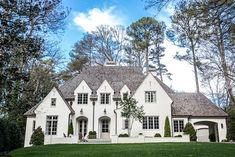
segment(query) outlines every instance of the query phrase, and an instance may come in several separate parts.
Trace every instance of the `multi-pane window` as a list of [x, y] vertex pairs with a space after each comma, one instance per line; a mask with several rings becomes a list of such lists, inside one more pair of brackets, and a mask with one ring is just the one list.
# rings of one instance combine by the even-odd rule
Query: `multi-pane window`
[[88, 104], [88, 93], [78, 93], [78, 104]]
[[32, 131], [34, 131], [36, 126], [36, 121], [34, 119], [33, 122]]
[[110, 93], [101, 93], [100, 98], [101, 98], [100, 101], [101, 99], [100, 103], [103, 104], [110, 104]]
[[184, 126], [184, 121], [182, 120], [175, 120], [173, 121], [174, 123], [174, 132], [183, 132]]
[[51, 106], [56, 106], [56, 98], [51, 98]]
[[147, 116], [143, 117], [143, 129], [159, 129], [159, 117], [155, 116]]
[[126, 119], [124, 121], [124, 129], [128, 129], [129, 127], [129, 121], [130, 120]]
[[46, 121], [46, 135], [56, 135], [57, 133], [57, 128], [58, 120], [58, 116], [47, 116]]
[[145, 102], [151, 103], [156, 102], [156, 91], [146, 91], [145, 94]]
[[123, 100], [126, 100], [128, 97], [128, 93], [123, 93]]
[[107, 120], [102, 120], [102, 132], [105, 133], [109, 132], [109, 121]]

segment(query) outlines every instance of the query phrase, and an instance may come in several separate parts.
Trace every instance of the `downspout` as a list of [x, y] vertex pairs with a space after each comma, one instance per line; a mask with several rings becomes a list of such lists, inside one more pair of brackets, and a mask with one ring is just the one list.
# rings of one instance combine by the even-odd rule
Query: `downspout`
[[118, 101], [116, 101], [116, 109], [114, 110], [115, 118], [115, 135], [117, 135], [117, 114], [116, 110], [118, 109]]
[[94, 124], [95, 118], [94, 120], [95, 114], [95, 101], [92, 102], [93, 106], [93, 118], [92, 127], [92, 131], [94, 131]]

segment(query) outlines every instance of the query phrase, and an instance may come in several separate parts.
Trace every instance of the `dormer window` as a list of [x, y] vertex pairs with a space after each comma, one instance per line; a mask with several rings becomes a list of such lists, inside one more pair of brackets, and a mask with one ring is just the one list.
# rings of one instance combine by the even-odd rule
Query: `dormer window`
[[56, 106], [56, 98], [51, 98], [51, 106], [54, 107]]
[[145, 102], [149, 103], [153, 103], [156, 102], [156, 91], [146, 91], [145, 94]]
[[78, 104], [88, 104], [88, 93], [78, 93], [78, 101], [77, 99]]
[[110, 93], [101, 93], [100, 96], [100, 103], [103, 104], [110, 104]]
[[123, 100], [129, 99], [128, 98], [128, 93], [126, 92], [127, 93], [123, 93]]

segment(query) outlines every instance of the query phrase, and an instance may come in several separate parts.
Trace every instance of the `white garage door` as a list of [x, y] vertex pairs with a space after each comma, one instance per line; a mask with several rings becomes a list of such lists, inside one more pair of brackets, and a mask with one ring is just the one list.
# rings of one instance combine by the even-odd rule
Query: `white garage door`
[[197, 132], [197, 136], [198, 142], [209, 142], [209, 132], [208, 128], [200, 128], [202, 129], [198, 129]]

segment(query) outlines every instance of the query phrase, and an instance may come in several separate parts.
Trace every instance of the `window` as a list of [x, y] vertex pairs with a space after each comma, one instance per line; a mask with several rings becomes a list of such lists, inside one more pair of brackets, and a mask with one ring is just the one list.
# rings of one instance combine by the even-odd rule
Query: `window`
[[147, 91], [149, 92], [145, 92], [145, 102], [151, 103], [156, 102], [156, 92], [154, 91]]
[[155, 116], [147, 116], [143, 117], [143, 129], [159, 129], [159, 117]]
[[51, 106], [56, 106], [56, 98], [51, 98]]
[[221, 127], [223, 130], [223, 124], [221, 122]]
[[173, 121], [174, 123], [174, 132], [183, 132], [184, 126], [184, 121], [182, 120], [175, 120]]
[[46, 121], [46, 135], [56, 135], [57, 134], [57, 130], [58, 116], [47, 116]]
[[126, 92], [127, 93], [123, 93], [123, 100], [126, 100], [128, 97], [128, 93]]
[[88, 93], [78, 93], [78, 104], [88, 104]]
[[32, 131], [35, 131], [36, 123], [35, 119], [34, 121], [33, 119], [33, 124]]
[[109, 121], [107, 120], [102, 120], [102, 133], [108, 133], [109, 131]]
[[129, 125], [129, 121], [130, 120], [126, 119], [124, 121], [124, 129], [128, 129]]
[[103, 104], [109, 104], [110, 102], [110, 93], [101, 93], [101, 99], [100, 103]]

